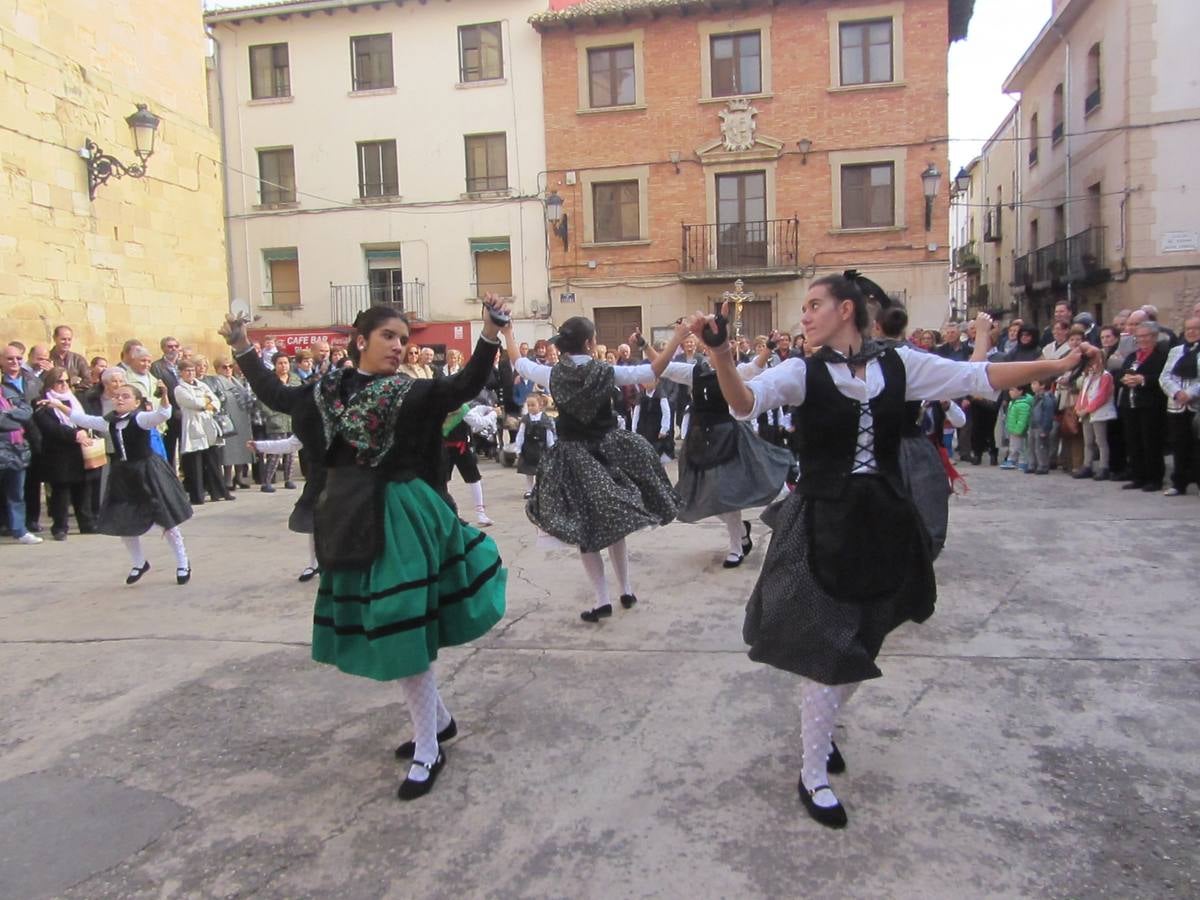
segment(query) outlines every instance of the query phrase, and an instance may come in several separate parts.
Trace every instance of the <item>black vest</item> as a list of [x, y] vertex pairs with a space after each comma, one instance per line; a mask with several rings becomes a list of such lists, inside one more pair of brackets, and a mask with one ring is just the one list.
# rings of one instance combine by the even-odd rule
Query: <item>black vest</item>
[[[124, 447], [125, 459], [131, 462], [146, 459], [153, 453], [150, 442], [150, 433], [135, 421], [136, 412], [130, 415], [129, 422], [124, 429], [117, 429], [116, 424], [120, 420], [110, 413], [107, 417], [109, 425], [109, 431], [114, 448]], [[121, 458], [118, 450], [117, 457]]]
[[559, 408], [556, 424], [556, 433], [559, 440], [566, 441], [598, 441], [616, 427], [616, 417], [613, 411], [612, 397], [609, 397], [597, 410], [594, 418], [589, 422], [584, 422]]
[[727, 401], [721, 391], [716, 371], [702, 358], [695, 365], [693, 371], [689, 429], [693, 424], [710, 425], [732, 420]]
[[[800, 417], [796, 430], [796, 441], [801, 473], [797, 488], [805, 496], [826, 499], [838, 498], [853, 467], [858, 444], [860, 410], [858, 402], [842, 395], [838, 390], [826, 364], [810, 361], [806, 367], [806, 401], [793, 412]], [[885, 382], [883, 390], [869, 402], [873, 418], [875, 460], [879, 469], [899, 490], [903, 491], [898, 459], [899, 445], [907, 414], [905, 400], [906, 374], [902, 359], [894, 350], [887, 350], [879, 359]]]
[[639, 402], [640, 409], [637, 433], [651, 441], [656, 441], [662, 430], [662, 418], [661, 397], [656, 393], [644, 395]]
[[542, 412], [542, 418], [535, 422], [527, 415], [522, 418], [525, 430], [523, 441], [523, 453], [533, 455], [530, 451], [539, 454], [547, 442], [547, 432], [549, 428], [546, 418], [546, 414]]

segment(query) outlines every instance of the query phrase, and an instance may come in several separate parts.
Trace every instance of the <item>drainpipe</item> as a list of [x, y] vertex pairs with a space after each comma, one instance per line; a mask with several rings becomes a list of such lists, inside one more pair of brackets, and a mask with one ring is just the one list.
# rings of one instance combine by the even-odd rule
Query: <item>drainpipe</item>
[[[1065, 34], [1057, 23], [1050, 26], [1058, 36], [1065, 49], [1063, 92], [1064, 116], [1063, 122], [1065, 142], [1065, 188], [1064, 215], [1066, 235], [1069, 240], [1072, 234], [1072, 139], [1069, 119], [1072, 108], [1071, 73], [1071, 46]], [[1067, 259], [1067, 301], [1074, 312], [1073, 286], [1070, 277], [1070, 260]], [[1067, 247], [1069, 252], [1070, 246], [1068, 242]]]

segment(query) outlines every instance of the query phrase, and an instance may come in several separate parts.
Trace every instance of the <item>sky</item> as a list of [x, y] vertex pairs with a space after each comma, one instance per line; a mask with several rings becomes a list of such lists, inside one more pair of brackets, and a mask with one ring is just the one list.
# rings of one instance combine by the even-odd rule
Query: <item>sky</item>
[[978, 154], [984, 141], [993, 133], [1014, 105], [1014, 99], [1002, 93], [1002, 84], [1049, 18], [1052, 0], [977, 0], [966, 40], [953, 44], [949, 52], [949, 112], [951, 176]]

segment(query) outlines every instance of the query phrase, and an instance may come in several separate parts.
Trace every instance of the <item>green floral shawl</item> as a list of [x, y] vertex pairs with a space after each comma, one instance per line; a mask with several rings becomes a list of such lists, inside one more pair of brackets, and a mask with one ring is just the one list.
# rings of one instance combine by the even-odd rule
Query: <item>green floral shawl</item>
[[394, 447], [396, 429], [403, 400], [414, 383], [414, 379], [404, 374], [380, 377], [370, 381], [347, 401], [342, 399], [342, 381], [351, 370], [343, 368], [330, 373], [321, 379], [314, 393], [316, 404], [321, 417], [327, 445], [331, 445], [335, 437], [339, 437], [355, 449], [358, 464], [373, 468], [380, 465]]

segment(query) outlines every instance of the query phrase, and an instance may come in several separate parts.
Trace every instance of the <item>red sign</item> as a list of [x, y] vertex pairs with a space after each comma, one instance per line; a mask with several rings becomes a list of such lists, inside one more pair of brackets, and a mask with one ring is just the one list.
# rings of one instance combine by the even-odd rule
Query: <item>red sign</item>
[[327, 342], [331, 348], [348, 346], [350, 328], [345, 331], [323, 330], [292, 330], [273, 328], [264, 329], [248, 329], [248, 335], [252, 341], [262, 344], [267, 337], [274, 339], [276, 349], [289, 355], [293, 355], [300, 350], [322, 341]]

